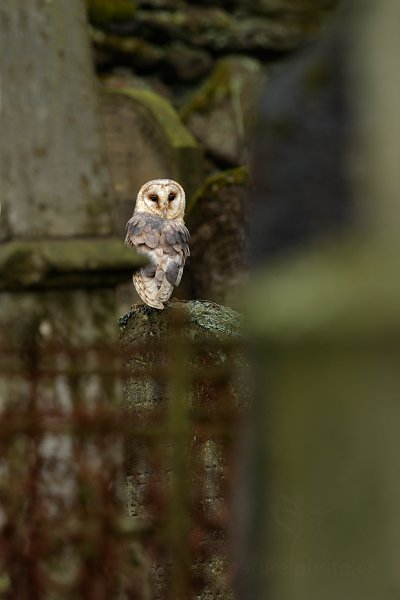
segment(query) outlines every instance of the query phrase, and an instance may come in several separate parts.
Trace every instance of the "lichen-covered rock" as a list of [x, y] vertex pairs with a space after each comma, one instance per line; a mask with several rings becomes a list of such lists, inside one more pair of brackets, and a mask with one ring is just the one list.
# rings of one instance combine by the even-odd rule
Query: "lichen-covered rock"
[[126, 223], [132, 213], [137, 193], [141, 186], [148, 180], [159, 178], [173, 178], [180, 182], [190, 196], [202, 179], [202, 151], [181, 121], [170, 103], [164, 98], [149, 90], [131, 88], [119, 91], [105, 92], [102, 97], [103, 114], [109, 159], [117, 202], [115, 207], [117, 231], [122, 235]]
[[214, 70], [207, 81], [191, 96], [181, 112], [184, 121], [197, 140], [202, 143], [210, 155], [218, 161], [232, 165], [243, 164], [247, 158], [247, 149], [245, 137], [245, 130], [251, 115], [255, 95], [263, 75], [263, 68], [260, 62], [252, 58], [239, 56], [232, 56], [218, 60]]
[[193, 296], [208, 299], [219, 302], [230, 303], [234, 299], [230, 297], [232, 288], [242, 281], [246, 268], [246, 203], [249, 181], [249, 175], [247, 169], [243, 167], [223, 172], [210, 177], [194, 196], [193, 203], [189, 206], [188, 223], [191, 233], [191, 260], [187, 268], [187, 276], [191, 283]]
[[[214, 340], [222, 341], [227, 337], [237, 337], [241, 335], [241, 316], [235, 311], [228, 307], [204, 300], [196, 300], [184, 302], [172, 301], [168, 303], [164, 311], [153, 310], [149, 311], [142, 306], [135, 307], [128, 313], [119, 318], [119, 325], [123, 342], [134, 343], [142, 343], [146, 338], [153, 339], [161, 339], [167, 335], [167, 328], [172, 310], [183, 309], [186, 320], [186, 330], [192, 343]], [[138, 401], [132, 399], [132, 403]]]

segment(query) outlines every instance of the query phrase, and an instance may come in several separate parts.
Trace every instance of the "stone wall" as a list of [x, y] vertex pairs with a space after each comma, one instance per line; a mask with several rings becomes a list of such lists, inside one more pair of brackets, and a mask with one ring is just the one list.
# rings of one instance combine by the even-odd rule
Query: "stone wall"
[[[245, 263], [244, 249], [246, 201], [250, 180], [233, 182], [230, 169], [248, 165], [250, 158], [249, 133], [254, 125], [255, 103], [261, 82], [268, 79], [273, 71], [315, 39], [332, 18], [337, 1], [318, 2], [310, 0], [229, 0], [215, 4], [205, 1], [186, 2], [182, 0], [87, 0], [95, 62], [101, 83], [108, 91], [103, 102], [104, 123], [116, 198], [116, 225], [119, 236], [132, 210], [138, 189], [146, 179], [167, 176], [178, 179], [186, 188], [190, 209], [189, 224], [192, 236], [193, 259], [186, 270], [179, 294], [184, 298], [202, 298], [232, 303], [229, 291], [239, 279]], [[130, 288], [123, 296], [125, 310], [135, 298]], [[219, 254], [204, 263], [205, 240], [208, 246], [208, 255], [214, 250]], [[210, 214], [214, 224], [207, 228]], [[204, 277], [205, 265], [210, 277]], [[220, 267], [228, 262], [228, 268]]]

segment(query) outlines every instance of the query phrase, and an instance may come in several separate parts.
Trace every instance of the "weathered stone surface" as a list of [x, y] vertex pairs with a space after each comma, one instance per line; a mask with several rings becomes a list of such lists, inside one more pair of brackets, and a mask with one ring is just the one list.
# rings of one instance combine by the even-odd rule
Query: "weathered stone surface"
[[179, 11], [138, 11], [135, 17], [135, 27], [139, 24], [155, 34], [152, 38], [157, 40], [157, 34], [165, 36], [171, 40], [179, 40], [187, 42], [199, 47], [207, 48], [215, 52], [227, 51], [232, 52], [238, 51], [259, 52], [271, 50], [278, 51], [286, 51], [294, 48], [299, 45], [308, 31], [304, 24], [298, 20], [283, 22], [278, 19], [249, 14], [238, 17], [217, 7], [208, 7], [188, 6], [184, 9]]
[[[154, 310], [146, 311], [143, 306], [134, 307], [129, 313], [120, 317], [119, 321], [122, 343], [136, 343], [141, 344], [146, 337], [150, 340], [154, 338], [164, 339], [168, 331], [167, 327], [174, 310], [183, 310], [186, 320], [186, 332], [191, 342], [197, 342], [223, 340], [230, 337], [236, 337], [241, 335], [241, 316], [235, 311], [230, 308], [208, 301], [198, 300], [183, 302], [171, 301], [163, 311]], [[135, 406], [140, 400], [134, 396], [130, 396], [128, 386], [126, 392], [126, 400], [129, 405]], [[131, 356], [127, 365], [131, 364], [129, 361], [138, 359], [140, 365], [140, 358]]]
[[111, 67], [115, 64], [133, 68], [142, 73], [153, 72], [158, 69], [162, 73], [165, 80], [192, 81], [198, 80], [211, 70], [213, 62], [209, 52], [202, 48], [195, 47], [183, 41], [172, 41], [167, 45], [159, 46], [138, 36], [120, 36], [96, 29], [91, 31], [91, 36], [95, 52], [95, 60], [97, 67], [103, 70]]
[[325, 11], [333, 9], [339, 2], [339, 0], [242, 0], [241, 5], [246, 6], [253, 10], [261, 11], [271, 14], [288, 14], [301, 15], [315, 18]]
[[181, 107], [190, 92], [190, 84], [205, 76], [220, 57], [235, 54], [245, 54], [266, 63], [281, 58], [317, 35], [334, 10], [335, 0], [317, 2], [313, 0], [288, 1], [226, 0], [217, 6], [208, 0], [197, 0], [193, 2], [170, 0], [137, 0], [132, 16], [113, 16], [113, 7], [108, 19], [92, 22], [103, 31], [92, 31], [97, 67], [102, 71], [112, 69], [119, 64], [128, 67], [143, 75], [151, 74], [167, 85], [176, 107]]
[[186, 4], [187, 4], [186, 0], [136, 0], [137, 7], [148, 8], [169, 9], [174, 10], [178, 9], [185, 8]]
[[[279, 18], [283, 23], [285, 18], [300, 18], [307, 23], [312, 24], [319, 18], [333, 9], [339, 4], [340, 0], [223, 0], [220, 4], [224, 9], [238, 11], [249, 14], [263, 14]], [[196, 3], [205, 5], [212, 4], [212, 0], [196, 0]]]
[[232, 56], [218, 60], [213, 72], [209, 78], [189, 99], [181, 112], [183, 119], [192, 133], [204, 146], [213, 158], [228, 164], [242, 164], [248, 160], [245, 131], [251, 117], [255, 95], [262, 79], [264, 71], [260, 62], [248, 57]]
[[257, 16], [250, 16], [243, 18], [236, 18], [230, 30], [223, 36], [219, 36], [214, 39], [208, 34], [205, 38], [211, 46], [220, 51], [222, 50], [230, 52], [245, 52], [263, 56], [270, 51], [275, 52], [286, 52], [294, 49], [302, 43], [310, 32], [307, 27], [297, 21], [289, 21], [285, 22], [275, 19], [270, 19]]
[[319, 30], [321, 18], [330, 12], [324, 7], [317, 9], [313, 3], [303, 3], [297, 10], [293, 9], [293, 3], [282, 3], [279, 9], [277, 3], [263, 6], [261, 2], [240, 1], [226, 2], [216, 7], [209, 2], [181, 3], [160, 0], [160, 2], [139, 2], [132, 18], [113, 19], [111, 10], [108, 22], [95, 22], [104, 32], [94, 31], [93, 38], [96, 51], [96, 61], [99, 68], [112, 68], [115, 63], [132, 67], [142, 73], [157, 73], [159, 77], [172, 86], [177, 82], [188, 82], [197, 80], [209, 71], [215, 58], [225, 54], [244, 53], [266, 60], [295, 49]]
[[136, 4], [135, 0], [114, 0], [111, 2], [108, 0], [85, 0], [90, 21], [94, 24], [99, 26], [114, 23], [124, 22], [133, 18], [136, 8]]
[[189, 196], [200, 182], [202, 174], [202, 151], [180, 120], [176, 112], [167, 100], [150, 91], [141, 89], [131, 89], [104, 93], [102, 99], [104, 121], [110, 166], [117, 200], [116, 207], [117, 231], [122, 235], [126, 223], [132, 213], [137, 193], [145, 181], [158, 178], [174, 178], [182, 184]]
[[131, 88], [149, 90], [165, 98], [170, 102], [172, 101], [173, 97], [172, 92], [168, 86], [155, 76], [149, 75], [139, 75], [132, 71], [127, 67], [119, 67], [119, 68], [101, 75], [101, 84], [108, 90], [124, 91]]
[[213, 63], [211, 56], [206, 50], [199, 48], [194, 48], [182, 42], [174, 42], [166, 49], [165, 60], [168, 72], [172, 77], [182, 81], [194, 81], [199, 79], [205, 75], [211, 70]]
[[72, 285], [78, 285], [84, 288], [101, 285], [107, 287], [127, 280], [134, 270], [143, 264], [143, 259], [130, 248], [125, 248], [120, 238], [93, 238], [91, 239], [24, 241], [11, 241], [0, 245], [0, 289], [17, 289], [66, 287]]
[[220, 32], [229, 28], [232, 24], [232, 17], [226, 12], [216, 7], [200, 7], [192, 5], [187, 6], [182, 10], [168, 11], [164, 10], [154, 11], [139, 10], [136, 16], [136, 22], [141, 25], [149, 27], [152, 31], [161, 33], [174, 40], [179, 39], [186, 41], [196, 41], [204, 34], [211, 31]]
[[[237, 381], [240, 365], [243, 369], [239, 349], [233, 350], [238, 362], [234, 362], [229, 344], [241, 339], [241, 317], [231, 309], [209, 302], [193, 301], [184, 303], [170, 302], [164, 311], [146, 312], [143, 307], [137, 307], [120, 319], [122, 348], [126, 354], [126, 366], [133, 373], [124, 386], [124, 403], [130, 409], [132, 417], [132, 442], [128, 454], [128, 506], [132, 516], [156, 528], [158, 543], [148, 555], [151, 566], [150, 588], [154, 598], [165, 598], [167, 580], [166, 566], [175, 570], [180, 559], [179, 549], [185, 549], [184, 562], [202, 582], [197, 598], [201, 600], [208, 598], [231, 599], [229, 574], [232, 557], [228, 550], [226, 529], [228, 521], [221, 520], [221, 514], [229, 514], [229, 475], [231, 466], [228, 440], [201, 434], [203, 422], [223, 426], [217, 411], [223, 411], [224, 424], [243, 403], [243, 396]], [[188, 562], [187, 536], [191, 534], [182, 524], [189, 522], [191, 501], [196, 503], [196, 536], [202, 543], [192, 542], [193, 555]], [[234, 372], [227, 372], [226, 384], [209, 379], [210, 370], [225, 366], [232, 366]], [[174, 527], [165, 551], [161, 550], [159, 534], [164, 520]], [[186, 388], [181, 379], [197, 369], [197, 378]], [[143, 368], [154, 371], [152, 376], [137, 378], [135, 371]], [[152, 432], [152, 437], [135, 436], [134, 428]], [[178, 377], [182, 383], [171, 390], [169, 377]], [[200, 519], [210, 523], [204, 531]], [[162, 375], [166, 367], [172, 369], [166, 377]], [[229, 420], [230, 433], [234, 426]], [[174, 583], [170, 579], [169, 590]], [[187, 503], [190, 492], [192, 500]]]
[[4, 348], [23, 349], [29, 350], [42, 339], [46, 343], [52, 343], [70, 345], [78, 348], [101, 343], [112, 343], [116, 338], [115, 311], [115, 297], [112, 289], [106, 290], [97, 289], [92, 290], [54, 291], [41, 292], [40, 297], [37, 293], [31, 292], [19, 293], [17, 300], [15, 294], [5, 292], [1, 292], [0, 346]]
[[[0, 77], [8, 85], [2, 86], [0, 120], [0, 168], [1, 238], [10, 238], [0, 246], [0, 268], [1, 276], [0, 347], [11, 347], [21, 357], [27, 357], [43, 335], [50, 342], [87, 345], [115, 340], [115, 287], [122, 277], [128, 278], [136, 262], [135, 254], [122, 247], [122, 241], [108, 237], [112, 231], [112, 188], [103, 141], [83, 3], [79, 0], [61, 0], [57, 3], [36, 1], [28, 5], [7, 0], [0, 5]], [[3, 378], [1, 396], [11, 396], [15, 387], [12, 378]], [[62, 34], [68, 30], [68, 39]]]
[[[113, 350], [117, 342], [115, 287], [118, 280], [132, 271], [135, 254], [123, 248], [122, 240], [112, 240], [111, 181], [106, 164], [83, 0], [70, 0], [17, 2], [5, 0], [0, 3], [0, 191], [2, 242], [0, 246], [0, 319], [1, 509], [1, 545], [7, 547], [0, 560], [0, 593], [13, 597], [75, 595], [79, 571], [90, 585], [84, 585], [86, 596], [119, 596], [125, 551], [118, 554], [128, 530], [120, 526], [126, 509], [118, 498], [122, 449], [115, 436], [98, 435], [103, 409], [111, 412], [118, 394], [118, 358]], [[108, 556], [112, 544], [117, 550], [118, 571], [109, 566], [102, 579], [90, 575], [96, 571], [92, 560], [104, 542]], [[101, 503], [97, 503], [100, 481], [113, 482]], [[93, 432], [84, 425], [84, 412], [96, 424]], [[105, 531], [108, 542], [96, 535]], [[42, 572], [38, 579], [27, 574]]]
[[[174, 23], [179, 25], [179, 20], [186, 23], [194, 21], [197, 25], [201, 25], [209, 18], [210, 27], [218, 26], [218, 16], [216, 23], [212, 23], [211, 17], [220, 14], [229, 14], [233, 10], [235, 15], [252, 15], [263, 14], [280, 19], [282, 23], [286, 17], [299, 18], [310, 24], [315, 23], [319, 18], [333, 9], [339, 4], [340, 0], [223, 0], [218, 3], [218, 9], [212, 0], [197, 0], [190, 2], [183, 0], [117, 0], [113, 2], [106, 0], [86, 0], [90, 20], [93, 24], [101, 26], [114, 25], [132, 22], [135, 17], [153, 22], [150, 12], [156, 13], [154, 22], [162, 26], [164, 30], [171, 31]], [[184, 13], [189, 17], [175, 17]], [[168, 14], [173, 14], [169, 19]], [[166, 23], [170, 20], [170, 24]]]
[[233, 287], [242, 281], [246, 268], [246, 236], [247, 200], [249, 181], [248, 171], [244, 168], [237, 168], [210, 177], [198, 191], [188, 209], [188, 226], [191, 232], [191, 258], [186, 275], [189, 279], [194, 297], [208, 299], [229, 304], [233, 299], [230, 295]]
[[109, 67], [116, 63], [125, 66], [135, 68], [140, 71], [147, 71], [158, 68], [163, 60], [165, 53], [164, 49], [153, 44], [138, 36], [119, 36], [98, 30], [91, 30], [91, 37], [95, 53], [95, 57], [96, 65], [101, 68]]
[[[11, 236], [39, 237], [43, 235], [55, 237], [102, 235], [111, 233], [110, 205], [112, 189], [102, 144], [100, 116], [98, 110], [89, 44], [87, 37], [83, 2], [36, 2], [32, 5], [5, 0], [0, 4], [0, 78], [8, 84], [2, 86], [0, 120], [1, 141], [0, 148], [0, 202], [2, 209], [0, 224], [0, 238]], [[68, 44], [63, 35], [68, 31]], [[54, 24], [58, 22], [62, 23], [61, 29]]]

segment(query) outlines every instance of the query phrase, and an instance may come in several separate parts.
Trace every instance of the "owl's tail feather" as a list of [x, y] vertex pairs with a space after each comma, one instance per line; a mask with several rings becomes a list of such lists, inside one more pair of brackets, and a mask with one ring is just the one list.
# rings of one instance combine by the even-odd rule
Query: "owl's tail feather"
[[159, 309], [164, 309], [164, 305], [158, 296], [159, 296], [159, 291], [154, 277], [144, 275], [141, 271], [133, 274], [133, 282], [136, 290], [143, 302], [148, 305], [154, 308]]
[[158, 293], [157, 297], [160, 302], [164, 303], [168, 301], [171, 296], [174, 289], [174, 286], [169, 282], [168, 282], [167, 278], [164, 273], [164, 278], [160, 287], [158, 291]]

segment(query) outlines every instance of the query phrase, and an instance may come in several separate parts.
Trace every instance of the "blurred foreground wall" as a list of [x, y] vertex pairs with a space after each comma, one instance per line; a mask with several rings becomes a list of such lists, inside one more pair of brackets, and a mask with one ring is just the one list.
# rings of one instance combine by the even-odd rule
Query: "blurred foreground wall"
[[265, 238], [256, 237], [253, 246], [260, 269], [251, 287], [248, 316], [253, 336], [257, 392], [248, 443], [247, 519], [238, 586], [240, 598], [282, 600], [355, 598], [360, 599], [393, 598], [399, 594], [400, 516], [400, 489], [397, 472], [400, 455], [398, 430], [400, 377], [399, 227], [400, 79], [398, 70], [400, 6], [397, 0], [355, 3], [355, 17], [345, 16], [334, 35], [290, 66], [273, 82], [261, 105], [261, 134], [256, 141], [256, 231], [263, 231]]

